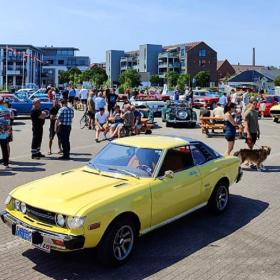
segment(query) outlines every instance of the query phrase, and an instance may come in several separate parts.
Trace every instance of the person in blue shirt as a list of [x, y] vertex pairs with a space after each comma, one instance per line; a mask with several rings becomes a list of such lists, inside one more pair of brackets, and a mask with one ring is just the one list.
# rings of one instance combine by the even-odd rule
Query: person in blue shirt
[[71, 130], [72, 120], [74, 116], [74, 110], [71, 108], [67, 106], [67, 100], [62, 99], [61, 102], [62, 108], [59, 109], [57, 114], [56, 127], [57, 134], [61, 143], [63, 152], [63, 156], [58, 158], [58, 159], [65, 160], [69, 160], [70, 158], [70, 134]]
[[224, 107], [225, 107], [228, 102], [227, 98], [227, 94], [226, 93], [222, 93], [224, 94], [219, 98], [218, 104], [219, 102], [221, 106]]
[[71, 87], [70, 91], [69, 89], [69, 95], [68, 93], [69, 99], [69, 101], [72, 105], [73, 106], [76, 95], [76, 91], [74, 87]]
[[6, 170], [8, 170], [10, 169], [9, 164], [9, 138], [11, 134], [10, 117], [10, 112], [3, 104], [3, 99], [4, 98], [0, 97], [0, 144], [2, 152], [3, 161], [3, 165], [4, 165]]
[[106, 106], [106, 102], [104, 97], [103, 96], [102, 92], [98, 92], [98, 96], [96, 97], [94, 101], [95, 103], [95, 111], [98, 112], [99, 112], [101, 108], [105, 108]]

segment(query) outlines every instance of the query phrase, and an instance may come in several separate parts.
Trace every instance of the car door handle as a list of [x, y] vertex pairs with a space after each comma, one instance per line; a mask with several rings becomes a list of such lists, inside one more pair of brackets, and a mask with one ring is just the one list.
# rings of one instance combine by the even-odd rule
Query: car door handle
[[197, 176], [198, 174], [198, 172], [196, 171], [193, 171], [189, 172], [189, 175], [192, 176]]

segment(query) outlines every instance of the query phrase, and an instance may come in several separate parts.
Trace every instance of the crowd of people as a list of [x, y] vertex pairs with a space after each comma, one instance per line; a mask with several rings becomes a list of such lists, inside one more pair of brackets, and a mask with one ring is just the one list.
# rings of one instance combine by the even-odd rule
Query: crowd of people
[[[212, 116], [217, 119], [216, 122], [218, 123], [220, 122], [224, 124], [224, 135], [227, 142], [227, 148], [224, 155], [230, 155], [234, 148], [235, 141], [236, 137], [236, 133], [238, 130], [239, 138], [244, 139], [249, 149], [253, 149], [256, 142], [256, 140], [260, 138], [260, 129], [258, 120], [259, 118], [259, 113], [256, 109], [257, 103], [264, 104], [264, 98], [263, 93], [260, 93], [259, 101], [254, 97], [250, 97], [248, 91], [244, 91], [241, 96], [241, 97], [237, 95], [237, 92], [233, 90], [229, 96], [226, 92], [220, 97], [218, 102], [212, 112]], [[200, 116], [207, 117], [211, 117], [211, 112], [205, 105], [200, 112]], [[264, 106], [260, 106], [260, 112], [263, 117]]]

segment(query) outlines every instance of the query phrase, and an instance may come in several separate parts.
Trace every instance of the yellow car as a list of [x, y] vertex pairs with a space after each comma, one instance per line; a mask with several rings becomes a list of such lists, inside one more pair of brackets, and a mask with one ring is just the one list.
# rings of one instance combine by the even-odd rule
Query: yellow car
[[270, 114], [273, 118], [274, 122], [278, 123], [280, 118], [280, 104], [279, 104], [277, 105], [276, 105], [272, 107], [271, 106], [270, 113]]
[[137, 237], [207, 205], [214, 213], [221, 213], [226, 209], [229, 199], [229, 186], [240, 179], [242, 174], [239, 159], [235, 157], [224, 157], [202, 142], [183, 137], [159, 136], [136, 136], [115, 140], [106, 145], [86, 166], [34, 181], [17, 188], [10, 193], [5, 202], [6, 208], [1, 214], [2, 221], [11, 228], [11, 233], [38, 248], [47, 252], [52, 250], [67, 251], [96, 247], [99, 259], [104, 263], [114, 265], [122, 264], [129, 258], [133, 250]]

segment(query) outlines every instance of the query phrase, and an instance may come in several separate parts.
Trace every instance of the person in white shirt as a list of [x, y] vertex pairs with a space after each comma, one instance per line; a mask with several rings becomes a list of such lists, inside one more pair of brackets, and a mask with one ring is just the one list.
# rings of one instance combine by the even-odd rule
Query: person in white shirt
[[231, 103], [235, 103], [236, 105], [237, 101], [237, 95], [236, 91], [232, 91], [231, 98]]
[[82, 109], [84, 110], [86, 107], [88, 95], [88, 89], [82, 88], [79, 93], [81, 102], [82, 104]]
[[108, 113], [105, 113], [105, 109], [100, 107], [99, 112], [98, 111], [95, 115], [95, 120], [96, 136], [95, 140], [98, 144], [99, 140], [100, 131], [104, 133], [104, 137], [106, 138], [106, 135], [109, 129], [108, 124]]
[[219, 102], [218, 104], [217, 102], [217, 107], [214, 109], [212, 115], [213, 113], [213, 117], [218, 118], [223, 118], [224, 116], [224, 109]]

